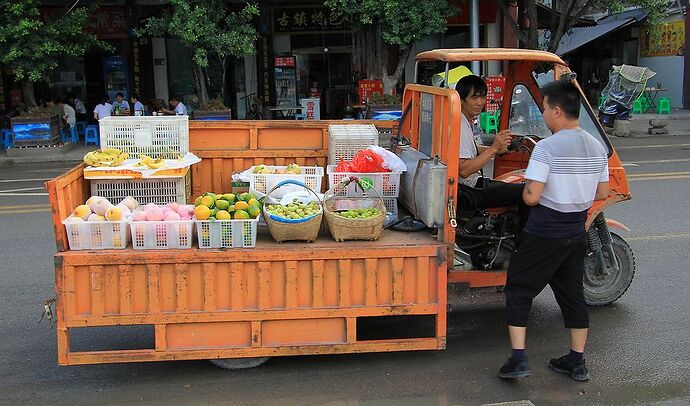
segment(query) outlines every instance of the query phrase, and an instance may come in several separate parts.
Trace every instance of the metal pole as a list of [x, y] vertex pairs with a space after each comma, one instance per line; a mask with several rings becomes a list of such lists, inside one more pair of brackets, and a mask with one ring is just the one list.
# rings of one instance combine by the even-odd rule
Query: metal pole
[[[479, 29], [479, 0], [471, 0], [470, 5], [470, 25], [471, 47], [474, 48], [480, 48]], [[474, 74], [481, 76], [480, 67], [480, 63], [477, 61], [472, 61], [471, 65], [471, 69]]]

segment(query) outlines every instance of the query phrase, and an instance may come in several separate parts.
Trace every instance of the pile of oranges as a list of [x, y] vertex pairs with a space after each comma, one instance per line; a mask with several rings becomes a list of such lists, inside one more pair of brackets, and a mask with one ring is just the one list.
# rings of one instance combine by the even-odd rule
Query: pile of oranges
[[218, 194], [207, 192], [195, 199], [194, 204], [194, 215], [196, 220], [219, 220], [242, 219], [253, 219], [258, 217], [261, 213], [261, 204], [253, 194], [247, 192], [237, 195], [232, 193]]

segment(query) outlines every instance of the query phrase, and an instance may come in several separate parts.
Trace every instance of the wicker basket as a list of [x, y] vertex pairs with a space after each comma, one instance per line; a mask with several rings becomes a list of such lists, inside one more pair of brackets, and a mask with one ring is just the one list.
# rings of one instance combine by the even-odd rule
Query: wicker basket
[[[378, 239], [382, 232], [386, 216], [386, 208], [383, 200], [379, 192], [375, 188], [369, 189], [374, 191], [377, 196], [371, 196], [365, 191], [357, 185], [356, 190], [360, 191], [360, 196], [353, 196], [347, 197], [337, 196], [339, 191], [345, 190], [350, 182], [358, 183], [358, 179], [353, 176], [343, 179], [342, 181], [327, 191], [324, 197], [324, 211], [327, 225], [330, 232], [333, 237], [337, 242], [341, 242], [349, 240], [366, 240], [373, 241]], [[353, 219], [344, 217], [336, 214], [336, 210], [343, 210], [357, 208], [373, 208], [378, 208], [380, 212], [378, 216], [361, 219]]]
[[312, 242], [317, 239], [321, 226], [323, 215], [323, 208], [320, 204], [320, 209], [319, 213], [303, 219], [285, 219], [271, 214], [266, 211], [265, 206], [270, 196], [274, 191], [282, 186], [289, 184], [299, 185], [303, 187], [314, 195], [320, 203], [319, 197], [314, 191], [302, 183], [294, 180], [285, 180], [274, 186], [267, 194], [263, 202], [264, 207], [262, 211], [264, 219], [274, 240], [278, 243], [286, 241], [303, 241]]

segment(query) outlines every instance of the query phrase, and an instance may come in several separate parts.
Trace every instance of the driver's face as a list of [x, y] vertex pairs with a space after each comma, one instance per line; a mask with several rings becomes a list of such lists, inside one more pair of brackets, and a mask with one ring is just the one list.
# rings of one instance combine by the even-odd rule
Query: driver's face
[[486, 103], [487, 98], [486, 94], [482, 95], [476, 95], [473, 90], [467, 97], [466, 99], [462, 100], [462, 105], [461, 109], [467, 116], [474, 117], [480, 114], [484, 107]]

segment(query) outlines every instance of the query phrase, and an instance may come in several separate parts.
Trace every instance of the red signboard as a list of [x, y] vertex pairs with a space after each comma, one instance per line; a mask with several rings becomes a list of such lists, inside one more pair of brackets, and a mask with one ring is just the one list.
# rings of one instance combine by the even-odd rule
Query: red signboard
[[370, 102], [374, 95], [375, 94], [382, 95], [384, 91], [382, 81], [378, 80], [359, 80], [358, 85], [358, 92], [360, 104], [364, 104], [366, 102]]
[[[453, 16], [450, 17], [446, 20], [448, 25], [470, 25], [470, 0], [452, 0], [448, 3], [458, 12]], [[498, 7], [497, 0], [484, 0], [478, 1], [479, 5], [479, 20], [480, 24], [490, 24], [496, 22], [497, 12]]]
[[485, 77], [484, 79], [487, 85], [487, 100], [485, 110], [490, 113], [494, 113], [496, 110], [501, 109], [501, 104], [503, 100], [505, 90], [505, 86], [506, 78], [503, 76], [495, 76], [491, 77]]
[[295, 65], [295, 57], [291, 56], [286, 56], [288, 57], [275, 57], [274, 60], [274, 66], [277, 67], [294, 67]]
[[[127, 18], [125, 9], [121, 7], [99, 7], [92, 10], [89, 15], [87, 31], [96, 35], [98, 39], [118, 39], [127, 38], [128, 30]], [[64, 10], [62, 8], [48, 7], [41, 7], [39, 11], [42, 20], [46, 20], [49, 18], [58, 18]]]

